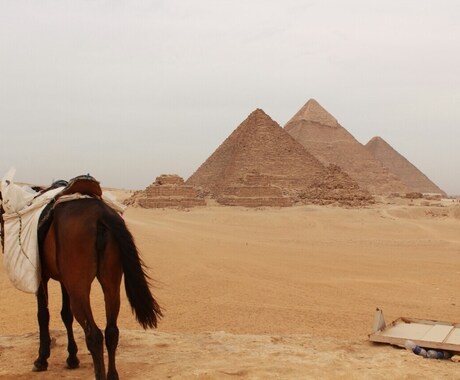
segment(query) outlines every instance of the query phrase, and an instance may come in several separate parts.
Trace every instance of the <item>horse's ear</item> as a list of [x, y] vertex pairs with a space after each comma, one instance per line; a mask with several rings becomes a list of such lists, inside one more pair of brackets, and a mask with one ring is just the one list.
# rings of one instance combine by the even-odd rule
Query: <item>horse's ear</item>
[[41, 192], [42, 191], [46, 189], [42, 186], [31, 186], [31, 189], [37, 192]]

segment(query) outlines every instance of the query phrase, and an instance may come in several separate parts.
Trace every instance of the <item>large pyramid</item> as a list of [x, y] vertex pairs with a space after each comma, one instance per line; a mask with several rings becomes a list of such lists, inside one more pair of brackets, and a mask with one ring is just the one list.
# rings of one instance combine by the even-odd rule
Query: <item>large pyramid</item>
[[368, 151], [392, 172], [399, 176], [402, 182], [415, 191], [422, 193], [435, 193], [445, 195], [447, 194], [443, 191], [424, 174], [380, 137], [377, 136], [372, 138], [365, 146]]
[[324, 204], [337, 203], [355, 205], [370, 203], [371, 197], [369, 193], [360, 189], [357, 183], [339, 168], [335, 166], [327, 168], [308, 152], [265, 113], [260, 108], [251, 113], [199, 168], [186, 182], [186, 184], [201, 188], [203, 192], [216, 199], [220, 204], [250, 206], [288, 206], [296, 202]]
[[414, 190], [409, 188], [393, 173], [379, 161], [343, 127], [339, 124], [337, 120], [312, 98], [286, 123], [285, 129], [288, 133], [324, 164], [334, 164], [339, 166], [353, 178], [357, 181], [361, 188], [366, 189], [373, 194], [387, 194], [397, 192], [406, 193]]

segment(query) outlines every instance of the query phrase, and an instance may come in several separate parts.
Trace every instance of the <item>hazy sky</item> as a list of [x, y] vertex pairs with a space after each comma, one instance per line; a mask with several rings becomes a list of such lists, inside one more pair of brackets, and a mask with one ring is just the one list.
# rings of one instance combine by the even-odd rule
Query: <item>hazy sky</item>
[[362, 144], [378, 134], [449, 194], [460, 194], [460, 0], [400, 0], [396, 1], [344, 0], [193, 0], [146, 1], [142, 0], [29, 0], [0, 0], [0, 177], [13, 165], [17, 170], [16, 180], [47, 184], [52, 180], [90, 173], [106, 186], [143, 189], [162, 173], [176, 173], [187, 179], [254, 109], [261, 108], [282, 126], [311, 98], [315, 98]]

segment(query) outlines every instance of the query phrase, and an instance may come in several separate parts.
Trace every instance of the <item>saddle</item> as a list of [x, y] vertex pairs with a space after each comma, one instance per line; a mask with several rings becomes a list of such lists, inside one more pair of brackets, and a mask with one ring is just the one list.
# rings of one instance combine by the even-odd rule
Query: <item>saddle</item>
[[102, 190], [98, 181], [93, 177], [88, 174], [84, 175], [78, 176], [70, 180], [63, 190], [63, 191], [58, 194], [56, 198], [77, 193], [101, 199], [102, 195]]
[[102, 190], [98, 181], [93, 177], [88, 174], [78, 176], [72, 179], [68, 182], [64, 180], [55, 181], [50, 187], [42, 191], [40, 195], [49, 190], [64, 186], [63, 190], [53, 198], [43, 210], [40, 216], [38, 227], [38, 234], [40, 247], [53, 219], [53, 209], [56, 203], [61, 197], [76, 194], [86, 195], [98, 199], [102, 199]]

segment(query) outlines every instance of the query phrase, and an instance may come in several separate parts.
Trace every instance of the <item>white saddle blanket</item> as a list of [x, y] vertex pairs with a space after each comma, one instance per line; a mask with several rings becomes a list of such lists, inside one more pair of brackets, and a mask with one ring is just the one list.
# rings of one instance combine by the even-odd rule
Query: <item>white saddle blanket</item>
[[36, 198], [28, 204], [21, 210], [14, 212], [4, 214], [4, 234], [5, 238], [3, 259], [4, 263], [4, 267], [10, 280], [17, 289], [29, 293], [36, 293], [40, 284], [40, 276], [41, 276], [37, 234], [38, 222], [41, 212], [54, 196], [64, 189], [61, 187], [47, 192]]

